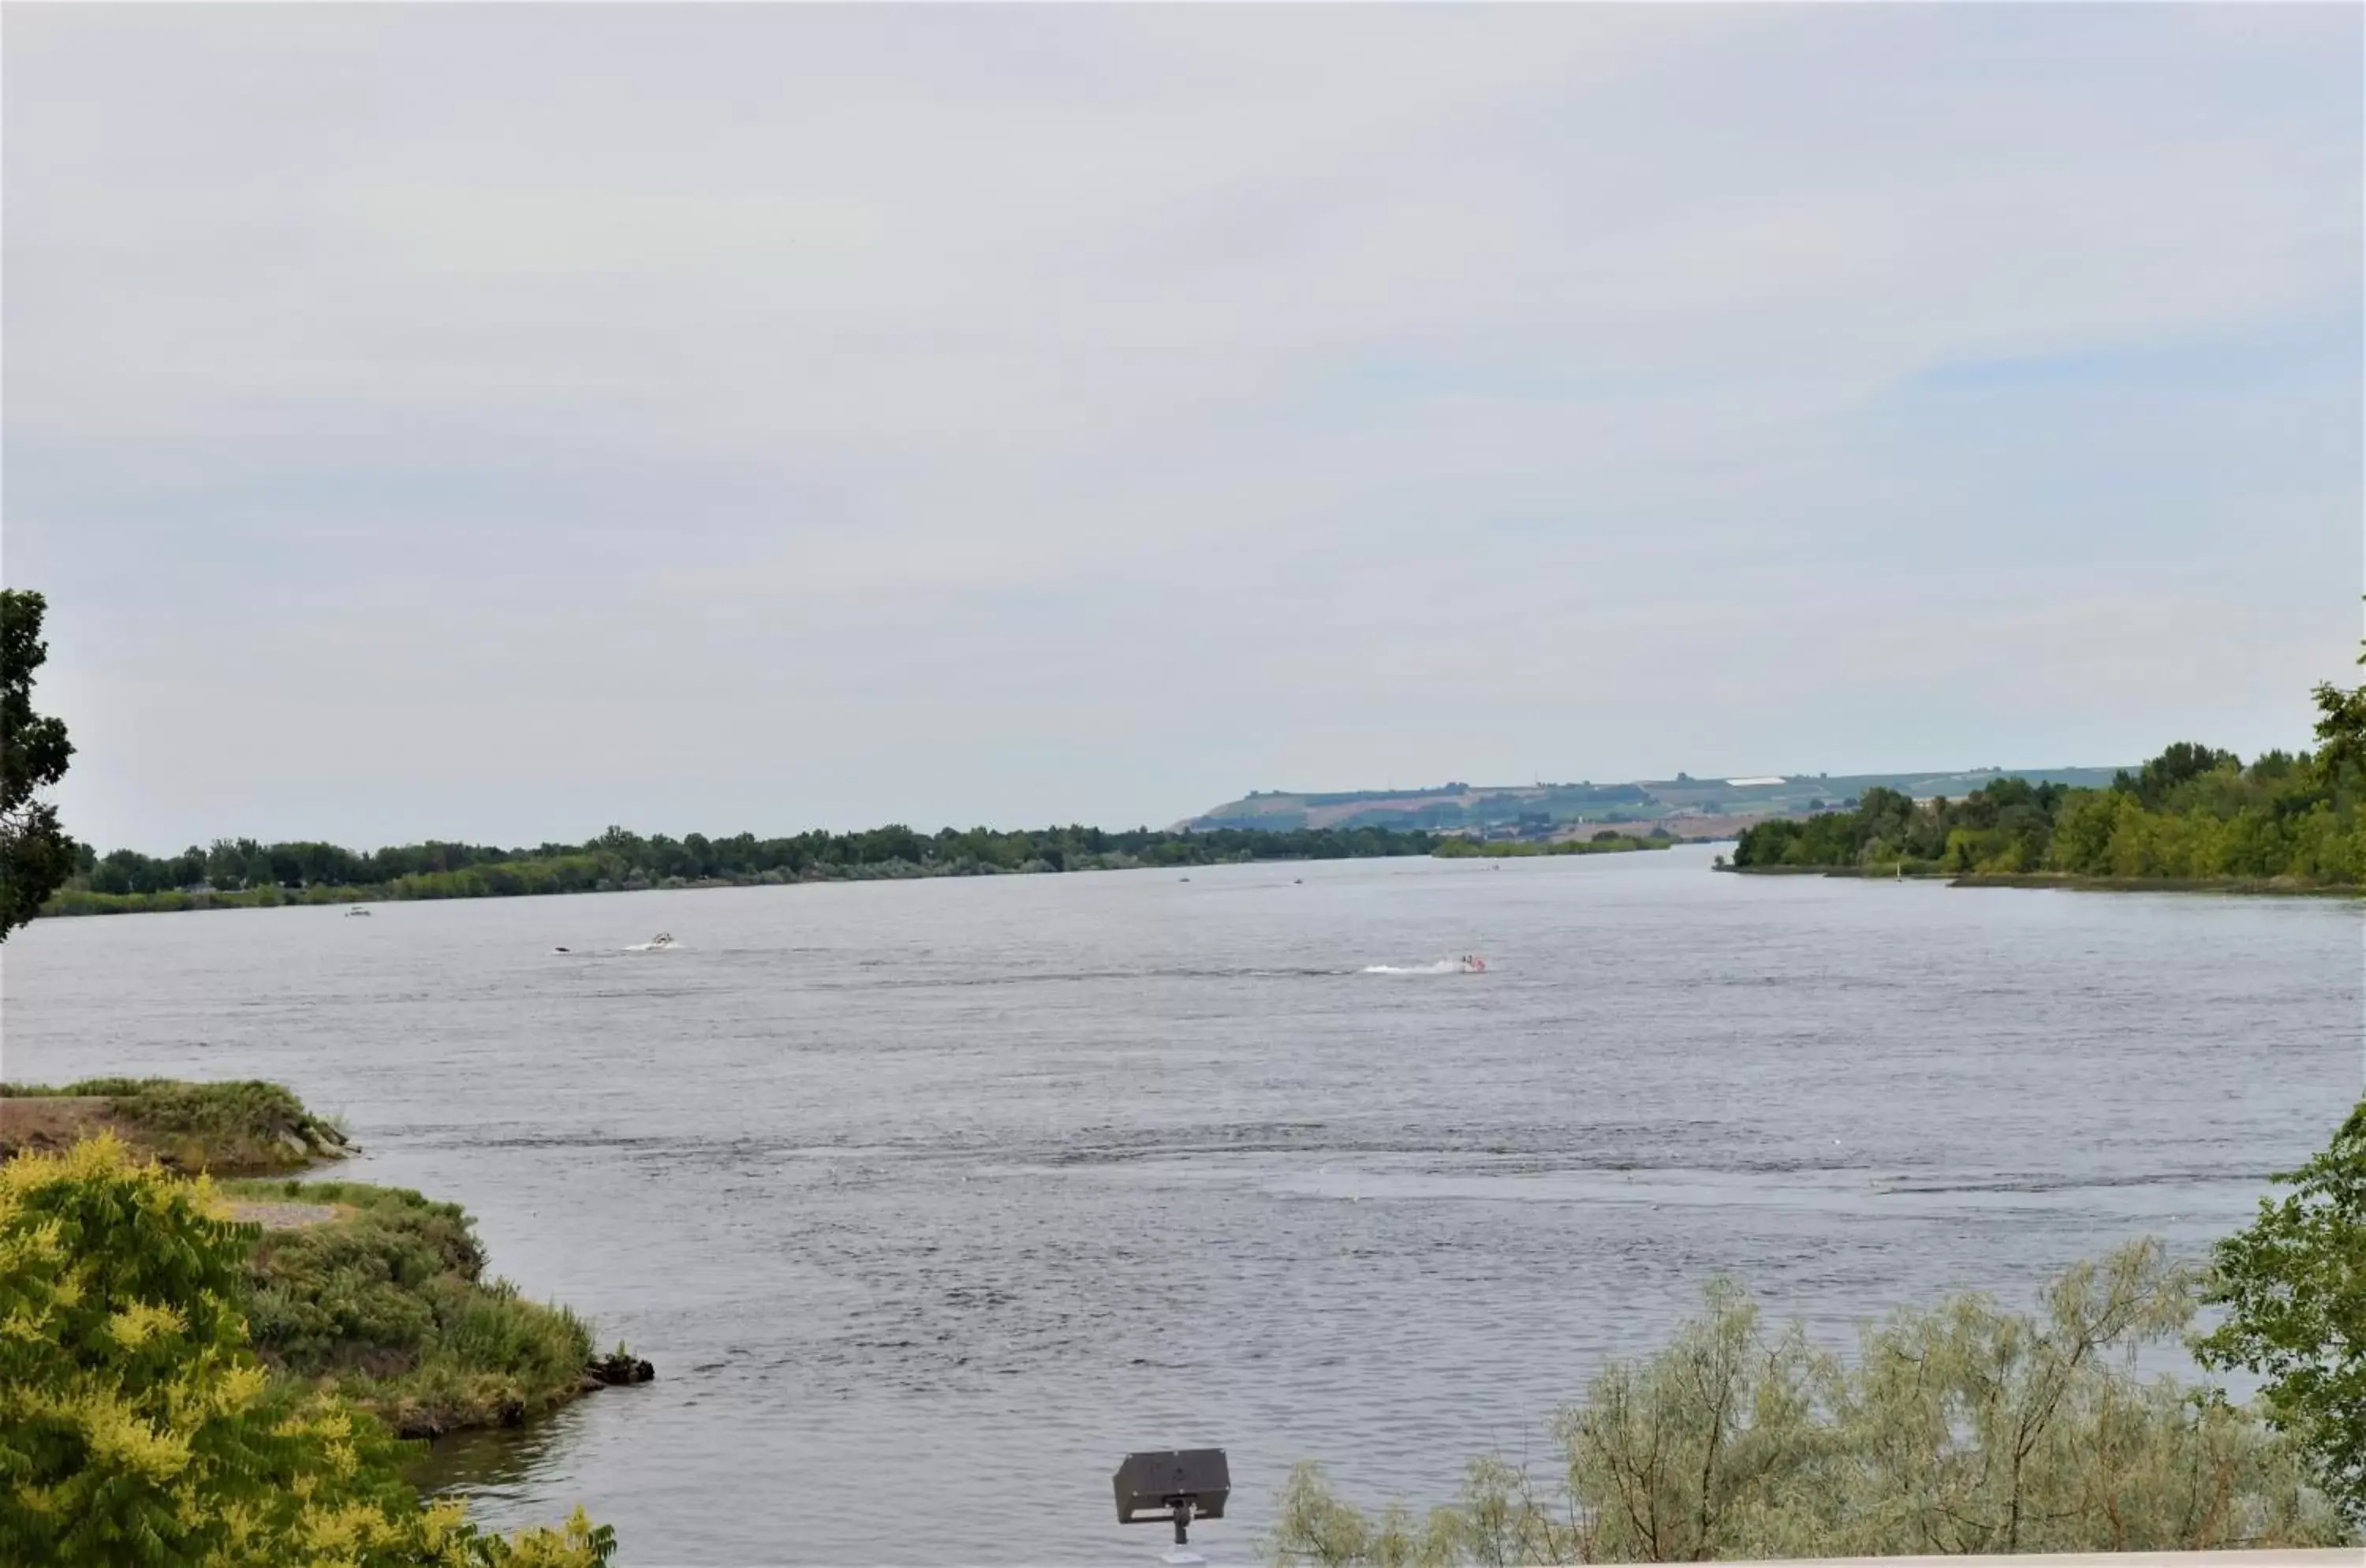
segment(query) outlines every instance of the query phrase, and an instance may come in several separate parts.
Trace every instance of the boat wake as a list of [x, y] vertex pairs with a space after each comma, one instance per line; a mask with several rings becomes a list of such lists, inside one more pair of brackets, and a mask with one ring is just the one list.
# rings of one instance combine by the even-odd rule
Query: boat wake
[[1417, 976], [1477, 974], [1486, 972], [1485, 960], [1474, 957], [1438, 960], [1428, 964], [1411, 965], [1377, 964], [1366, 966], [1359, 972], [1369, 975]]

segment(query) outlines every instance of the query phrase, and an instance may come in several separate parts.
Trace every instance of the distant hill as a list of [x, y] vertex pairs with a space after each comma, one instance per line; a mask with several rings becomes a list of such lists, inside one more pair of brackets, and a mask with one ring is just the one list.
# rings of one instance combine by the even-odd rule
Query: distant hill
[[1424, 789], [1329, 792], [1254, 791], [1178, 825], [1188, 829], [1387, 827], [1547, 837], [1587, 825], [1651, 824], [1684, 838], [1727, 837], [1759, 820], [1853, 806], [1865, 789], [1883, 785], [1918, 798], [1958, 798], [2001, 776], [2090, 787], [2108, 786], [2117, 770], [2111, 767], [2066, 767], [1847, 775], [1760, 775], [1731, 778], [1675, 778], [1616, 784], [1580, 783], [1490, 786], [1454, 783]]

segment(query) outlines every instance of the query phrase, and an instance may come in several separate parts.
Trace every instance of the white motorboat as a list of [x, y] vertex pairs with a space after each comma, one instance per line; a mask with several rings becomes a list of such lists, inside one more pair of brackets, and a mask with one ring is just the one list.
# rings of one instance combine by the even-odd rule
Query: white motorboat
[[1361, 973], [1375, 975], [1407, 976], [1446, 976], [1462, 974], [1481, 974], [1488, 972], [1487, 961], [1478, 954], [1464, 954], [1426, 964], [1403, 965], [1383, 964], [1366, 966]]

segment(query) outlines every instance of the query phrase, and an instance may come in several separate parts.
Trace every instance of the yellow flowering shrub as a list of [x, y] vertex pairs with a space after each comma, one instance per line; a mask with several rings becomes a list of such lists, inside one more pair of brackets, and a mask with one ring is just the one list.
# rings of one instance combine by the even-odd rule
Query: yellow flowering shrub
[[423, 1504], [400, 1476], [398, 1442], [377, 1420], [336, 1400], [276, 1386], [254, 1355], [238, 1305], [250, 1230], [222, 1218], [208, 1182], [173, 1176], [104, 1136], [58, 1155], [25, 1154], [0, 1168], [0, 1562], [81, 1564], [321, 1565], [342, 1568], [599, 1568], [613, 1551], [613, 1534], [578, 1515], [561, 1530], [528, 1530], [512, 1541], [479, 1533], [457, 1503]]

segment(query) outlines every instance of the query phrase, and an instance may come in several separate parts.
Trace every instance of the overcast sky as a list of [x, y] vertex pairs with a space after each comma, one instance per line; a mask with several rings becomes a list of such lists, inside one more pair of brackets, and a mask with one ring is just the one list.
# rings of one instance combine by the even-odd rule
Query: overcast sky
[[10, 8], [5, 29], [5, 578], [51, 595], [51, 660], [39, 690], [81, 749], [60, 801], [81, 837], [160, 852], [218, 835], [535, 841], [598, 831], [1169, 821], [1249, 789], [2125, 761], [2187, 736], [2250, 751], [2306, 739], [2312, 682], [2351, 674], [2361, 562], [2361, 11], [2353, 6], [1546, 9]]

